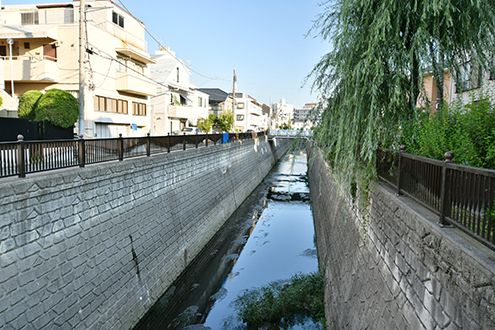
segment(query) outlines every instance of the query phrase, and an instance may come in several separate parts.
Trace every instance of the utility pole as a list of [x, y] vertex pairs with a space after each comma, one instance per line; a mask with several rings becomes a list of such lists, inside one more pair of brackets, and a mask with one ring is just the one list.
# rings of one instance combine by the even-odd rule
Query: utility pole
[[233, 78], [232, 93], [233, 101], [232, 105], [232, 109], [233, 115], [234, 115], [236, 103], [236, 95], [235, 97], [236, 90], [236, 86], [237, 78], [236, 73], [234, 68], [233, 73]]
[[9, 58], [10, 66], [11, 84], [11, 97], [14, 98], [15, 98], [14, 89], [14, 78], [13, 73], [14, 75], [13, 64], [13, 60], [12, 56], [14, 40], [12, 38], [8, 38], [7, 41], [7, 42], [9, 46]]
[[84, 135], [85, 133], [84, 121], [85, 117], [84, 115], [85, 103], [85, 89], [86, 85], [85, 76], [85, 69], [86, 47], [87, 40], [86, 39], [86, 10], [85, 0], [80, 0], [79, 2], [80, 6], [79, 11], [79, 135]]

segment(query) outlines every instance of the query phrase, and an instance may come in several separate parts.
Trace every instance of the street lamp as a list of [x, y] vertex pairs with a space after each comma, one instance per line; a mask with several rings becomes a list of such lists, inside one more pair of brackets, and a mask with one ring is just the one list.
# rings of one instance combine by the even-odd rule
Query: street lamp
[[9, 46], [9, 58], [10, 66], [11, 84], [11, 95], [13, 99], [14, 97], [14, 84], [13, 65], [12, 52], [14, 40], [12, 38], [8, 38], [7, 41], [7, 42]]

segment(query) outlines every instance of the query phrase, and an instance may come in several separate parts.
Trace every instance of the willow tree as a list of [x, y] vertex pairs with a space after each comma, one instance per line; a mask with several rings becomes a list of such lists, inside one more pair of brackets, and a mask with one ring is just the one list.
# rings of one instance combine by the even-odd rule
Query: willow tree
[[331, 51], [323, 57], [313, 70], [315, 78], [314, 86], [326, 99], [322, 121], [316, 133], [316, 138], [324, 149], [338, 177], [348, 183], [358, 179], [360, 175], [372, 175], [375, 152], [378, 146], [388, 146], [399, 142], [401, 123], [413, 117], [422, 86], [422, 76], [425, 70], [432, 68], [438, 88], [443, 91], [443, 70], [450, 67], [456, 68], [467, 59], [475, 60], [484, 65], [488, 57], [487, 50], [494, 50], [495, 1], [475, 0], [335, 0], [324, 3], [324, 10], [313, 29], [331, 44]]

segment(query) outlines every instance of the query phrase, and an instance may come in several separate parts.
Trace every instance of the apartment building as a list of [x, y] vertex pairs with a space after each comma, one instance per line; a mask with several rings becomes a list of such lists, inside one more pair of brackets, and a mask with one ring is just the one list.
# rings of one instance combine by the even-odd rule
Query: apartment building
[[[471, 61], [467, 61], [460, 66], [458, 73], [452, 74], [451, 70], [444, 69], [444, 86], [443, 97], [444, 101], [450, 104], [455, 101], [459, 101], [463, 104], [467, 104], [477, 100], [483, 97], [489, 97], [495, 101], [495, 71], [491, 70], [482, 70], [479, 65]], [[427, 72], [423, 77], [423, 85], [424, 89], [420, 96], [417, 104], [422, 107], [429, 105], [432, 111], [438, 109], [438, 89], [434, 78], [432, 72]]]
[[306, 103], [303, 107], [298, 109], [296, 107], [293, 112], [293, 121], [295, 129], [311, 129], [314, 125], [316, 114], [314, 112], [316, 107], [316, 103]]
[[[145, 26], [141, 21], [110, 0], [87, 0], [87, 54], [84, 60], [86, 80], [84, 117], [85, 137], [114, 137], [121, 133], [125, 136], [142, 136], [149, 132], [151, 127], [150, 96], [154, 96], [157, 90], [156, 85], [151, 79], [149, 67], [154, 61], [148, 53], [145, 38]], [[16, 99], [26, 91], [34, 89], [45, 91], [54, 87], [71, 92], [77, 98], [79, 93], [79, 32], [78, 28], [79, 14], [79, 0], [71, 3], [61, 3], [14, 5], [5, 5], [0, 12], [0, 55], [3, 72], [3, 85], [2, 96], [9, 110], [16, 110]]]
[[154, 63], [150, 65], [151, 75], [158, 84], [156, 95], [151, 98], [153, 117], [152, 133], [156, 135], [163, 135], [169, 133], [180, 133], [184, 128], [197, 126], [198, 119], [206, 119], [208, 116], [209, 95], [197, 89], [190, 81], [190, 71], [186, 64], [176, 56], [174, 52], [167, 48], [162, 48], [152, 56]]
[[267, 129], [265, 117], [263, 114], [262, 103], [261, 103], [251, 96], [245, 93], [235, 93], [235, 100], [234, 123], [234, 130], [236, 131], [243, 132], [251, 130], [252, 131], [263, 131]]

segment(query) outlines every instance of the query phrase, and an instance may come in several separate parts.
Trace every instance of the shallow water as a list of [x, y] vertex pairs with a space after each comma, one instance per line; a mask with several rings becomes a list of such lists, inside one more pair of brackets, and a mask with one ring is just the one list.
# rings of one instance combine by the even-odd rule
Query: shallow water
[[[248, 289], [253, 289], [275, 281], [283, 281], [298, 273], [308, 273], [317, 271], [318, 267], [315, 248], [313, 220], [309, 202], [309, 190], [306, 178], [306, 154], [302, 152], [286, 155], [267, 178], [236, 212], [197, 259], [155, 305], [135, 329], [245, 329], [243, 323], [238, 319], [234, 302], [239, 295]], [[290, 329], [321, 329], [320, 325], [307, 318], [304, 323]]]

